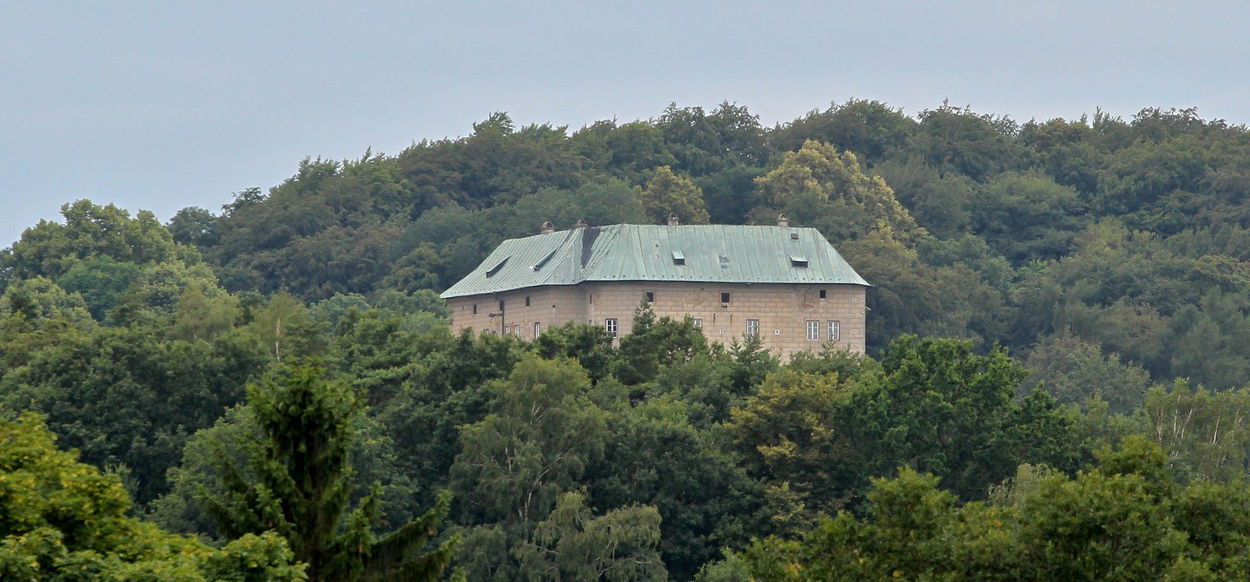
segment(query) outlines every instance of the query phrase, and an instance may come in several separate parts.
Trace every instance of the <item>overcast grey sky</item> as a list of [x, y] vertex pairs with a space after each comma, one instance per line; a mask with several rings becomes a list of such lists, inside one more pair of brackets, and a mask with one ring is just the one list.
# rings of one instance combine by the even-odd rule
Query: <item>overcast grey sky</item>
[[517, 123], [551, 122], [579, 127], [596, 119], [646, 120], [669, 104], [713, 106], [726, 99], [747, 106], [769, 125], [854, 97], [882, 100], [913, 114], [945, 100], [1018, 119], [1074, 118], [1098, 108], [1127, 117], [1146, 106], [1198, 107], [1201, 116], [1249, 123], [1250, 4], [1242, 2], [1014, 2], [1010, 1], [884, 2], [439, 2], [27, 2], [4, 0], [0, 3], [0, 247], [7, 246], [40, 218], [57, 218], [60, 204], [80, 198], [154, 211], [164, 221], [185, 205], [217, 210], [237, 191], [250, 186], [270, 187], [289, 177], [302, 157], [356, 158], [368, 147], [391, 154], [420, 139], [462, 136], [492, 111], [508, 111]]

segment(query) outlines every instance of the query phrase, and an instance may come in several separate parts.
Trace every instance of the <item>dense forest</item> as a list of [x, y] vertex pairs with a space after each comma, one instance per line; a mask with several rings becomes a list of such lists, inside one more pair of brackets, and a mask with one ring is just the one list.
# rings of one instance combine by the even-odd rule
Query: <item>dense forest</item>
[[[63, 220], [35, 224], [0, 255], [0, 578], [7, 580], [695, 580], [1217, 580], [1250, 578], [1250, 573], [1250, 150], [1250, 130], [1186, 110], [1145, 109], [1128, 120], [1110, 116], [1028, 123], [947, 105], [911, 116], [880, 102], [853, 100], [768, 128], [744, 106], [669, 107], [650, 121], [599, 121], [584, 127], [518, 126], [503, 112], [490, 115], [463, 138], [420, 142], [392, 156], [368, 151], [355, 160], [304, 159], [290, 178], [272, 189], [244, 188], [218, 211], [187, 207], [163, 225], [153, 214], [80, 200], [63, 206]], [[660, 222], [674, 212], [685, 223], [772, 224], [779, 214], [820, 230], [870, 283], [867, 356], [828, 349], [781, 363], [755, 340], [710, 345], [693, 325], [638, 310], [633, 334], [615, 341], [601, 328], [569, 324], [535, 339], [451, 333], [440, 292], [470, 270], [500, 241], [556, 225]]]

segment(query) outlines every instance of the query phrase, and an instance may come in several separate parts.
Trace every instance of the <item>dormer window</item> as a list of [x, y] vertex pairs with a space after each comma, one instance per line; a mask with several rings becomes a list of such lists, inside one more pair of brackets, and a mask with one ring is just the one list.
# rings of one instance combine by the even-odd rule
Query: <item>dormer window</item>
[[789, 258], [792, 266], [795, 267], [805, 268], [808, 267], [808, 260], [806, 257], [797, 255], [791, 255]]
[[686, 265], [686, 260], [683, 253], [675, 249], [672, 253], [672, 258], [674, 265]]
[[485, 277], [491, 277], [498, 273], [506, 264], [509, 260], [510, 256], [503, 259], [485, 273]]
[[541, 259], [533, 265], [531, 266], [531, 270], [536, 271], [540, 270], [546, 264], [553, 258], [559, 249], [558, 248], [552, 250], [548, 253]]

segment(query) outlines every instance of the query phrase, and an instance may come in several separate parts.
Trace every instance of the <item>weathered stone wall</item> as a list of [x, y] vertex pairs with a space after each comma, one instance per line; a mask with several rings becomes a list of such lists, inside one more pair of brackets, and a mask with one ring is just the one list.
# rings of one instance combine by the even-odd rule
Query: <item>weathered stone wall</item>
[[[652, 308], [657, 315], [679, 319], [688, 315], [698, 321], [709, 341], [727, 344], [746, 335], [748, 320], [759, 320], [758, 332], [767, 347], [786, 360], [793, 352], [819, 349], [829, 341], [829, 321], [838, 322], [839, 336], [833, 346], [862, 354], [865, 346], [865, 287], [850, 285], [755, 284], [709, 284], [690, 282], [599, 282], [567, 287], [547, 287], [513, 291], [497, 295], [454, 298], [449, 300], [455, 331], [468, 327], [478, 330], [511, 333], [515, 330], [522, 338], [533, 339], [534, 323], [540, 323], [542, 331], [569, 321], [605, 326], [608, 319], [615, 319], [619, 335], [631, 332], [633, 315], [648, 292], [653, 294]], [[818, 339], [808, 339], [808, 321], [817, 322]], [[500, 300], [504, 301], [503, 329], [498, 314]], [[730, 293], [729, 303], [721, 303], [722, 293]], [[471, 312], [476, 303], [477, 315]]]
[[[534, 323], [539, 323], [542, 331], [569, 321], [587, 322], [585, 293], [581, 286], [561, 286], [524, 289], [498, 294], [451, 298], [447, 301], [452, 313], [452, 330], [457, 333], [464, 328], [497, 333], [517, 333], [521, 338], [534, 339]], [[502, 316], [500, 309], [501, 300], [503, 304]]]

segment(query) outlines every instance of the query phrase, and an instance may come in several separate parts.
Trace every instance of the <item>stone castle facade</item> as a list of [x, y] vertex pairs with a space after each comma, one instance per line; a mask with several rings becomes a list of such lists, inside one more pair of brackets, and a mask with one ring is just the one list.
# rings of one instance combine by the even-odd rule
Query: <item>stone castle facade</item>
[[658, 317], [691, 318], [711, 342], [728, 343], [756, 334], [766, 347], [786, 361], [793, 353], [831, 347], [863, 354], [865, 347], [866, 290], [868, 286], [814, 229], [797, 229], [786, 226], [762, 227], [614, 225], [593, 234], [589, 227], [506, 241], [471, 274], [444, 293], [452, 313], [453, 331], [466, 329], [512, 335], [531, 340], [550, 328], [572, 321], [600, 326], [616, 337], [630, 333], [635, 311], [645, 301]]

